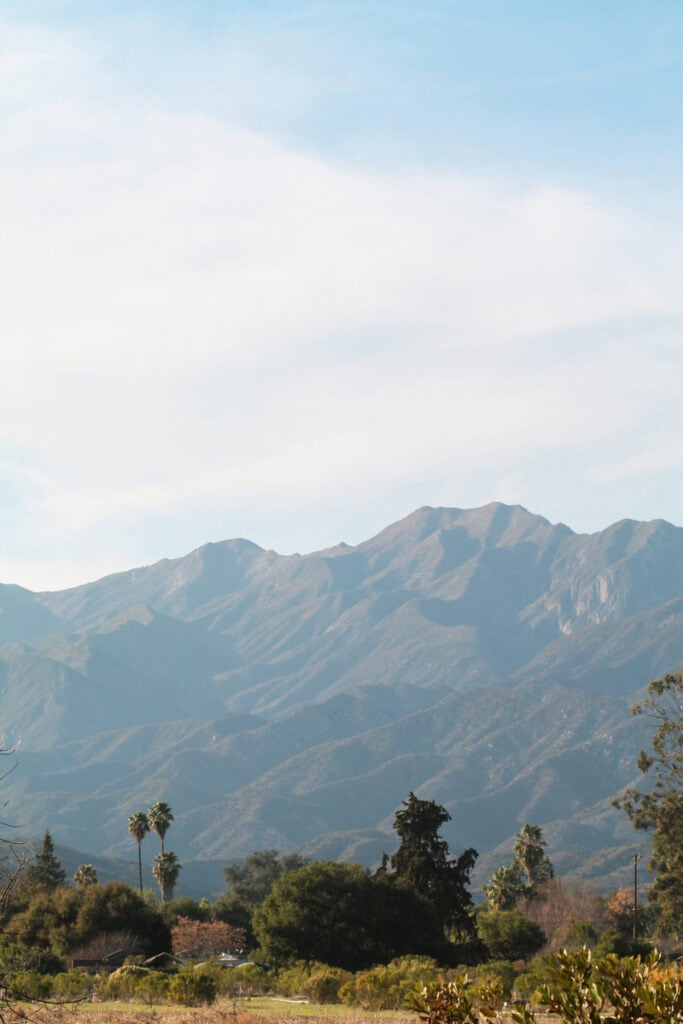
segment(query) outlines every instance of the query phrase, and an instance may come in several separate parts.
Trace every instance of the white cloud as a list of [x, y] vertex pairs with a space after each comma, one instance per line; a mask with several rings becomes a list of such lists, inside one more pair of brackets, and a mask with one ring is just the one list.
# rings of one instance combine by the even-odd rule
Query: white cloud
[[[385, 173], [339, 164], [213, 117], [101, 101], [95, 68], [80, 39], [16, 30], [0, 73], [11, 97], [0, 177], [2, 381], [0, 385], [0, 455], [23, 518], [9, 532], [25, 551], [26, 578], [35, 581], [31, 550], [74, 549], [107, 535], [102, 565], [111, 568], [134, 526], [144, 538], [147, 522], [189, 519], [194, 508], [213, 509], [216, 524], [236, 507], [248, 525], [250, 506], [269, 504], [274, 525], [281, 510], [341, 507], [364, 490], [377, 501], [415, 481], [426, 502], [449, 481], [457, 504], [476, 494], [482, 463], [511, 492], [538, 494], [543, 477], [537, 466], [562, 452], [591, 453], [617, 458], [654, 402], [675, 398], [681, 357], [656, 324], [681, 315], [681, 256], [662, 227], [584, 194], [545, 184], [510, 190], [497, 181], [409, 168]], [[650, 354], [643, 349], [655, 331], [663, 345]]]

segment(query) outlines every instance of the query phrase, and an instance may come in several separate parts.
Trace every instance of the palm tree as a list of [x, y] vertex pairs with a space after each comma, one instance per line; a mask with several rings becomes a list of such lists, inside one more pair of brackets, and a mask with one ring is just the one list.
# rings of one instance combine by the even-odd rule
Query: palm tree
[[[526, 824], [515, 837], [514, 853], [518, 864], [525, 875], [528, 887], [532, 887], [536, 881], [541, 881], [538, 875], [542, 873], [548, 877], [552, 877], [552, 869], [545, 853], [546, 844], [540, 826], [530, 824]], [[542, 872], [538, 872], [542, 864], [546, 869]]]
[[77, 886], [82, 887], [93, 884], [97, 884], [98, 880], [97, 870], [95, 868], [91, 863], [80, 865], [72, 877]]
[[145, 836], [150, 830], [150, 824], [147, 816], [143, 811], [138, 811], [128, 818], [128, 831], [134, 837], [138, 844], [139, 882], [140, 892], [143, 892], [141, 849], [141, 844]]
[[515, 903], [524, 893], [521, 867], [516, 861], [509, 866], [502, 866], [494, 872], [488, 884], [484, 886], [482, 890], [491, 909], [498, 911], [512, 909]]
[[162, 902], [166, 902], [173, 898], [173, 893], [181, 867], [177, 859], [176, 854], [171, 851], [165, 851], [158, 854], [153, 862], [152, 872], [159, 886], [161, 895]]
[[164, 853], [164, 837], [174, 818], [169, 804], [163, 801], [157, 801], [149, 810], [147, 816], [150, 829], [156, 833], [159, 837], [161, 842], [161, 852]]

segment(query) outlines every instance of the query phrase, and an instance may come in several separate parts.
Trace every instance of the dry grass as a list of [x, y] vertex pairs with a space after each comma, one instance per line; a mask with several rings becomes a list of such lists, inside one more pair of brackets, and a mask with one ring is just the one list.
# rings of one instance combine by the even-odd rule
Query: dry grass
[[344, 1024], [414, 1024], [414, 1016], [386, 1011], [374, 1013], [338, 1006], [322, 1008], [308, 1004], [273, 1003], [269, 1009], [245, 1008], [243, 1004], [222, 999], [211, 1007], [191, 1008], [163, 1005], [146, 1008], [138, 1004], [116, 1003], [92, 1003], [22, 1007], [2, 1011], [1, 1018], [4, 1024], [201, 1024], [291, 1024], [324, 1024], [341, 1024], [340, 1018], [344, 1018]]

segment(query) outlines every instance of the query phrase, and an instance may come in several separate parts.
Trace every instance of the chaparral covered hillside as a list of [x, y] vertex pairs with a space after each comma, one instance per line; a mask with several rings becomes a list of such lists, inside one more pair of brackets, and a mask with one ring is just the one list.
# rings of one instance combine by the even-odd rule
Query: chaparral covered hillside
[[491, 504], [479, 509], [422, 508], [356, 547], [344, 545], [306, 555], [281, 556], [242, 539], [206, 545], [183, 558], [163, 561], [61, 592], [33, 593], [11, 585], [0, 589], [0, 668], [4, 744], [17, 750], [18, 769], [2, 783], [7, 817], [37, 835], [49, 826], [57, 842], [94, 853], [134, 857], [125, 822], [133, 809], [162, 798], [174, 805], [174, 849], [186, 860], [225, 860], [268, 847], [373, 863], [388, 845], [395, 808], [410, 789], [446, 806], [454, 819], [445, 833], [455, 847], [477, 847], [482, 876], [494, 860], [485, 855], [506, 844], [526, 820], [542, 824], [558, 873], [573, 872], [614, 887], [642, 840], [609, 801], [637, 776], [636, 755], [648, 738], [648, 722], [629, 716], [630, 705], [650, 679], [683, 664], [683, 531], [665, 522], [622, 521], [597, 534], [578, 535], [518, 506]]

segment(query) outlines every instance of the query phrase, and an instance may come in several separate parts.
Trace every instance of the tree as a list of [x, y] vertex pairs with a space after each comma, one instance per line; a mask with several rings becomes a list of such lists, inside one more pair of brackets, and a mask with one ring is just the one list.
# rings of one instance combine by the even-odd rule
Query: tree
[[332, 966], [354, 971], [382, 963], [409, 952], [434, 954], [444, 943], [433, 908], [413, 892], [402, 889], [383, 878], [374, 878], [359, 864], [319, 861], [281, 876], [264, 902], [254, 913], [253, 926], [264, 955], [275, 963], [282, 964], [298, 960], [321, 961]]
[[241, 953], [245, 947], [246, 936], [244, 930], [223, 922], [215, 921], [211, 922], [195, 920], [180, 916], [171, 930], [173, 952], [177, 955], [181, 954], [197, 959], [221, 953]]
[[545, 852], [546, 845], [541, 827], [527, 823], [515, 836], [514, 856], [510, 865], [499, 868], [493, 875], [489, 883], [482, 888], [490, 908], [494, 910], [510, 910], [522, 899], [533, 899], [539, 895], [542, 887], [554, 877], [552, 864]]
[[97, 872], [93, 865], [89, 863], [79, 866], [73, 876], [73, 879], [77, 886], [83, 886], [97, 884], [98, 880]]
[[121, 882], [111, 882], [104, 885], [89, 885], [78, 891], [77, 914], [68, 936], [68, 946], [84, 945], [102, 934], [128, 932], [138, 951], [150, 955], [170, 947], [170, 931], [159, 908], [148, 904], [137, 891]]
[[262, 904], [271, 891], [275, 882], [285, 874], [299, 869], [309, 863], [307, 859], [296, 853], [280, 853], [274, 849], [257, 850], [247, 857], [223, 868], [223, 874], [226, 884], [225, 891], [213, 906], [213, 914], [215, 918], [245, 930], [247, 947], [254, 945], [254, 936], [252, 926], [252, 916], [255, 909]]
[[[36, 891], [26, 909], [12, 916], [5, 926], [6, 935], [26, 945], [52, 949], [63, 955], [75, 948], [82, 948], [98, 940], [104, 935], [114, 935], [119, 946], [122, 932], [129, 936], [128, 946], [148, 955], [170, 948], [170, 932], [158, 907], [148, 905], [138, 892], [121, 882], [112, 882], [105, 885], [94, 884], [76, 888], [64, 886], [50, 892], [40, 889]], [[109, 952], [116, 947], [111, 939], [104, 942], [104, 951]]]
[[492, 958], [510, 960], [527, 959], [538, 951], [545, 944], [546, 936], [539, 926], [515, 909], [507, 911], [488, 911], [480, 912], [477, 917], [477, 925], [480, 937], [487, 947]]
[[307, 864], [308, 860], [297, 853], [282, 854], [273, 848], [256, 851], [246, 858], [238, 861], [223, 868], [223, 874], [226, 884], [226, 897], [235, 897], [252, 911], [263, 902], [270, 892], [274, 884], [283, 874], [299, 869]]
[[522, 897], [515, 906], [524, 916], [537, 923], [547, 936], [547, 949], [552, 952], [571, 944], [573, 933], [582, 925], [588, 924], [599, 934], [606, 928], [607, 922], [605, 917], [603, 900], [592, 886], [585, 882], [554, 878], [542, 885], [536, 894]]
[[147, 816], [150, 830], [156, 833], [160, 838], [162, 855], [165, 852], [164, 841], [165, 836], [174, 818], [169, 804], [163, 801], [157, 801], [149, 810]]
[[468, 888], [470, 874], [478, 853], [470, 847], [456, 859], [450, 858], [447, 842], [439, 836], [439, 828], [450, 819], [450, 815], [444, 807], [432, 801], [419, 799], [410, 791], [407, 801], [403, 801], [403, 809], [396, 812], [393, 826], [400, 839], [399, 846], [389, 859], [393, 875], [387, 873], [387, 861], [386, 854], [379, 873], [386, 873], [401, 886], [411, 889], [433, 906], [445, 931], [473, 934], [474, 928], [471, 915], [473, 904]]
[[532, 890], [542, 882], [547, 881], [554, 876], [552, 865], [545, 853], [546, 843], [540, 826], [527, 823], [516, 835], [514, 849], [515, 858], [525, 877], [528, 889]]
[[35, 855], [26, 872], [26, 881], [28, 885], [39, 886], [49, 892], [66, 883], [66, 875], [61, 866], [60, 862], [55, 853], [53, 841], [50, 832], [46, 830], [40, 850]]
[[171, 851], [165, 851], [158, 854], [153, 862], [152, 872], [159, 886], [162, 902], [166, 902], [173, 898], [174, 889], [177, 882], [178, 875], [182, 867], [178, 861], [175, 853]]
[[164, 904], [162, 908], [162, 917], [172, 928], [181, 917], [197, 921], [207, 922], [212, 920], [212, 905], [204, 896], [201, 902], [187, 896], [175, 897]]
[[141, 845], [144, 838], [150, 831], [149, 821], [147, 816], [143, 811], [138, 811], [129, 817], [128, 822], [128, 830], [138, 844], [139, 887], [141, 894], [143, 889], [141, 849]]
[[514, 861], [510, 866], [502, 866], [495, 871], [488, 884], [481, 888], [491, 909], [497, 911], [509, 910], [513, 908], [518, 899], [524, 895], [525, 891], [521, 869], [518, 862]]
[[683, 671], [651, 681], [648, 687], [648, 698], [632, 707], [632, 714], [649, 716], [657, 725], [652, 742], [652, 752], [641, 751], [638, 761], [639, 770], [653, 782], [645, 793], [630, 787], [614, 804], [624, 809], [636, 828], [653, 832], [652, 849], [649, 867], [656, 877], [648, 895], [660, 910], [660, 925], [675, 931], [683, 925]]

